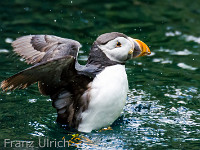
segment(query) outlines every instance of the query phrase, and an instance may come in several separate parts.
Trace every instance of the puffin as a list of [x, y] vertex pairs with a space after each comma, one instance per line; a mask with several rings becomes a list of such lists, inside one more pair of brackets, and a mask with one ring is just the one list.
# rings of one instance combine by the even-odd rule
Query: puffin
[[23, 89], [37, 82], [39, 91], [43, 95], [49, 96], [52, 101], [52, 105], [57, 111], [57, 121], [59, 124], [66, 125], [81, 132], [89, 132], [110, 126], [120, 115], [126, 102], [128, 89], [128, 82], [125, 67], [126, 61], [142, 56], [149, 55], [151, 54], [149, 47], [143, 42], [137, 39], [132, 38], [122, 33], [116, 32], [109, 33], [105, 33], [97, 37], [91, 47], [87, 62], [83, 65], [78, 64], [78, 54], [81, 44], [77, 41], [52, 35], [29, 35], [18, 38], [12, 42], [12, 46], [15, 52], [23, 58], [25, 62], [32, 65], [32, 66], [12, 76], [1, 82], [1, 88], [3, 91], [19, 89]]

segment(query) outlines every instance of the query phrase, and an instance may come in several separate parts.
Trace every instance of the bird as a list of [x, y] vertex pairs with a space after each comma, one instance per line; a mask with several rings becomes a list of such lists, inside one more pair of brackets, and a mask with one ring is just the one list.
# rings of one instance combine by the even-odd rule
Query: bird
[[51, 97], [53, 107], [57, 110], [57, 117], [56, 121], [60, 124], [67, 125], [71, 128], [75, 129], [80, 132], [89, 132], [110, 126], [120, 115], [126, 103], [128, 88], [128, 82], [125, 67], [125, 63], [129, 60], [142, 56], [149, 55], [151, 54], [149, 47], [143, 42], [137, 39], [132, 38], [122, 33], [116, 32], [110, 32], [99, 35], [93, 43], [90, 50], [88, 58], [84, 65], [78, 64], [78, 54], [81, 44], [77, 41], [67, 38], [63, 38], [53, 35], [28, 35], [18, 38], [12, 42], [12, 46], [15, 52], [23, 58], [27, 64], [31, 64], [32, 66], [8, 78], [1, 82], [1, 88], [3, 91], [19, 89], [23, 89], [37, 82], [40, 94]]

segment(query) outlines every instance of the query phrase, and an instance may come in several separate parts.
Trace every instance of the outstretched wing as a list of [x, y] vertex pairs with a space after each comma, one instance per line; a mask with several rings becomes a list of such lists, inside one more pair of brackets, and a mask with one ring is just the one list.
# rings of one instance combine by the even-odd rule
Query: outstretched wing
[[25, 59], [28, 64], [36, 64], [40, 62], [45, 62], [54, 59], [60, 58], [67, 55], [74, 56], [76, 59], [78, 51], [81, 46], [79, 42], [69, 39], [61, 38], [56, 36], [50, 35], [27, 35], [29, 36], [24, 36], [19, 38], [12, 43], [12, 45], [14, 49], [15, 52]]
[[18, 73], [11, 77], [5, 80], [1, 84], [1, 88], [4, 90], [13, 90], [17, 88], [21, 89], [25, 88], [34, 83], [38, 82], [39, 89], [42, 94], [47, 95], [53, 90], [61, 85], [61, 80], [60, 80], [62, 72], [65, 72], [65, 74], [72, 74], [70, 75], [76, 74], [75, 65], [76, 58], [78, 53], [78, 51], [81, 46], [79, 42], [69, 39], [61, 38], [56, 36], [48, 35], [30, 35], [19, 38], [12, 43], [15, 52], [21, 56], [25, 59], [27, 63], [35, 65], [27, 69]]
[[[49, 88], [54, 89], [57, 87], [62, 83], [61, 79], [63, 71], [64, 72], [70, 70], [70, 72], [75, 72], [74, 65], [75, 60], [73, 56], [65, 56], [65, 57], [57, 59], [52, 60], [38, 64], [37, 64], [22, 71], [14, 75], [3, 81], [2, 80], [1, 87], [2, 89], [6, 91], [7, 90], [15, 90], [16, 88], [23, 89], [34, 83], [39, 81], [41, 85], [40, 86], [44, 85], [44, 86], [48, 87], [49, 85]], [[46, 92], [42, 93], [45, 94], [45, 93]]]
[[[34, 83], [38, 82], [38, 86], [41, 93], [45, 95], [49, 95], [53, 101], [53, 106], [57, 109], [58, 115], [57, 122], [68, 124], [72, 127], [77, 127], [81, 119], [79, 114], [84, 111], [87, 107], [89, 102], [89, 98], [88, 92], [84, 93], [88, 88], [88, 84], [93, 79], [88, 75], [78, 73], [80, 72], [80, 68], [84, 69], [84, 67], [79, 66], [76, 60], [77, 54], [80, 47], [79, 43], [73, 40], [60, 38], [55, 36], [45, 35], [31, 35], [29, 36], [21, 37], [12, 43], [13, 48], [14, 46], [14, 51], [25, 59], [27, 63], [35, 65], [12, 76], [5, 80], [1, 84], [1, 88], [4, 90], [13, 90], [17, 88], [21, 89], [25, 88]], [[78, 69], [76, 71], [75, 64]]]

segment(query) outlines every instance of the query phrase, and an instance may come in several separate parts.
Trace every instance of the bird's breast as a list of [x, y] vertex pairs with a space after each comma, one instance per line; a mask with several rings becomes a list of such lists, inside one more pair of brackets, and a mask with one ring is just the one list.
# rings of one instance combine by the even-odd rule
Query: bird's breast
[[90, 85], [91, 87], [89, 92], [90, 98], [88, 109], [82, 113], [81, 118], [82, 116], [82, 121], [78, 128], [79, 131], [86, 132], [91, 132], [92, 130], [101, 128], [107, 126], [111, 125], [119, 116], [121, 113], [125, 104], [128, 88], [128, 83], [124, 65], [113, 65], [115, 66], [111, 66], [107, 67], [100, 73], [95, 77], [93, 81]]

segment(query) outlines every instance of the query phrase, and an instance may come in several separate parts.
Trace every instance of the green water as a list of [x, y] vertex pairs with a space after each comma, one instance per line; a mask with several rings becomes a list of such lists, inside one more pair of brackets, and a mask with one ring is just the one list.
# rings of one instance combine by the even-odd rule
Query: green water
[[[17, 90], [13, 92], [5, 92], [0, 94], [0, 145], [3, 149], [5, 139], [21, 141], [34, 141], [34, 149], [50, 149], [40, 141], [48, 140], [57, 141], [67, 140], [70, 145], [63, 149], [75, 149], [78, 147], [96, 149], [185, 149], [200, 150], [200, 74], [199, 60], [200, 50], [200, 1], [182, 0], [115, 0], [111, 1], [101, 0], [75, 0], [69, 1], [65, 0], [55, 1], [40, 0], [36, 1], [26, 0], [0, 0], [0, 81], [14, 74], [28, 66], [17, 56], [15, 56], [9, 43], [16, 38], [24, 35], [33, 34], [51, 34], [63, 37], [71, 38], [79, 41], [83, 46], [79, 55], [79, 61], [83, 64], [87, 57], [91, 45], [98, 35], [107, 32], [118, 31], [143, 41], [150, 47], [153, 55], [132, 60], [127, 63], [127, 71], [130, 89], [126, 105], [122, 116], [116, 121], [112, 127], [113, 130], [103, 131], [95, 131], [91, 133], [79, 133], [66, 130], [56, 123], [56, 111], [51, 105], [50, 98], [40, 95], [36, 85], [34, 85], [25, 90]], [[15, 148], [20, 146], [26, 149], [26, 145], [15, 145], [16, 142], [11, 146]], [[6, 144], [7, 149], [12, 149], [10, 144]], [[51, 145], [51, 149], [55, 149], [55, 146]]]

